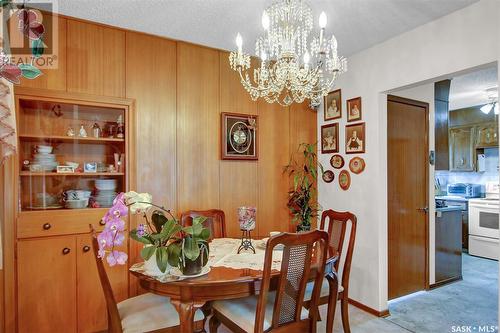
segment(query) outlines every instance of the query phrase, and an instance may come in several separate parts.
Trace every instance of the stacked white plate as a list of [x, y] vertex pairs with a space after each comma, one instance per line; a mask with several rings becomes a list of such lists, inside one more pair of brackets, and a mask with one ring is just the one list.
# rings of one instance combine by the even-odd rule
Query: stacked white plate
[[117, 194], [116, 192], [117, 184], [116, 179], [98, 179], [94, 181], [97, 192], [93, 199], [99, 204], [100, 207], [111, 207], [115, 198]]
[[43, 152], [39, 152], [41, 151], [41, 148], [38, 152], [34, 154], [34, 159], [32, 164], [35, 164], [40, 165], [43, 171], [52, 171], [56, 169], [58, 164], [55, 154]]

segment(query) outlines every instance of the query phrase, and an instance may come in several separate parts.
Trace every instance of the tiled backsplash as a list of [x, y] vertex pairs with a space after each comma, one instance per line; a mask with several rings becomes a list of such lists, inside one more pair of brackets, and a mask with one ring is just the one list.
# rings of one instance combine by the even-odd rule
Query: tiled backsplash
[[499, 152], [498, 148], [494, 148], [490, 149], [485, 149], [485, 162], [486, 172], [461, 172], [439, 171], [435, 171], [435, 176], [439, 181], [442, 191], [446, 191], [447, 184], [460, 183], [466, 183], [483, 184], [483, 185], [487, 182], [499, 182], [499, 174], [498, 170], [499, 160]]

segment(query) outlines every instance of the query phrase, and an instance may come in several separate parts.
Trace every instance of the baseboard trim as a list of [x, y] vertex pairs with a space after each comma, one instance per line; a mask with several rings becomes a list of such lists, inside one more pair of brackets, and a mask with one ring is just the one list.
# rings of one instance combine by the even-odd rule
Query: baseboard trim
[[380, 311], [374, 309], [368, 306], [350, 298], [348, 298], [348, 303], [358, 308], [375, 316], [380, 317], [386, 317], [390, 315], [389, 310], [387, 309]]
[[443, 286], [447, 284], [459, 281], [463, 279], [462, 276], [457, 276], [459, 277], [455, 277], [441, 281], [437, 283], [430, 285], [429, 288], [431, 290], [436, 288], [439, 287]]

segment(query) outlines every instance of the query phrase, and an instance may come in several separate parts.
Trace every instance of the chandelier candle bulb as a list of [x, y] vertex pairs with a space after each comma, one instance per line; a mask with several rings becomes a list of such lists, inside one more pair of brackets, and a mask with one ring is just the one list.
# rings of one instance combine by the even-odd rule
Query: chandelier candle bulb
[[243, 45], [242, 37], [240, 33], [238, 33], [236, 39], [236, 43], [238, 50], [238, 54], [242, 54], [242, 43]]
[[264, 11], [262, 17], [262, 25], [264, 29], [264, 30], [268, 30], [269, 28], [270, 22], [269, 17], [266, 11]]

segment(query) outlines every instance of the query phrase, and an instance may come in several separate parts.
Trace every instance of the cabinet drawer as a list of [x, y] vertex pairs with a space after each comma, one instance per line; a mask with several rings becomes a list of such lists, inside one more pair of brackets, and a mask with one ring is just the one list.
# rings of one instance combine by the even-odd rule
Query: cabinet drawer
[[108, 209], [83, 209], [81, 210], [65, 210], [46, 212], [42, 212], [38, 211], [34, 212], [23, 212], [19, 215], [17, 227], [17, 238], [25, 238], [60, 235], [86, 233], [90, 232], [89, 225], [90, 223], [98, 230], [103, 229], [99, 222]]

